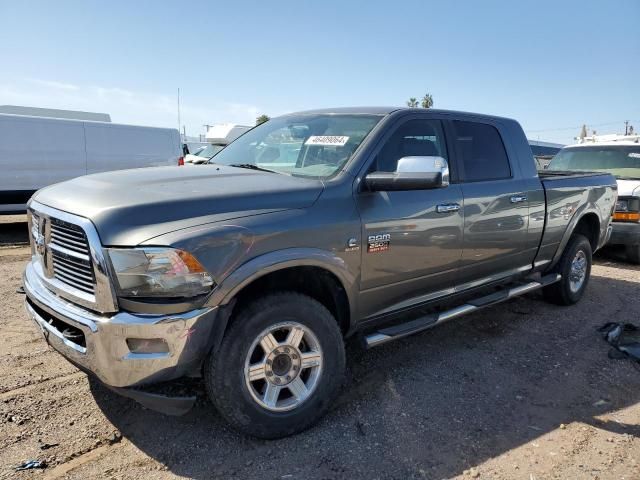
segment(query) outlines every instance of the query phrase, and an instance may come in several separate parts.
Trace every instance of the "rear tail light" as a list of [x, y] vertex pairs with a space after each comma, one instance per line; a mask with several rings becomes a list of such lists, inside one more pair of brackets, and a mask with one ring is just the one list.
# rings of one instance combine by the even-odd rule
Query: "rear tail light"
[[185, 162], [184, 161], [184, 157], [182, 156], [178, 158], [178, 166], [184, 166]]

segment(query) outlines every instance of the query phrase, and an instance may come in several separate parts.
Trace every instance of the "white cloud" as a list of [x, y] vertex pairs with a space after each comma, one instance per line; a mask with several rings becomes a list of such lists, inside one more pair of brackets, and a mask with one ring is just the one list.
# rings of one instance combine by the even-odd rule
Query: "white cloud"
[[79, 86], [72, 84], [54, 81], [38, 79], [28, 78], [27, 81], [43, 87], [54, 89], [72, 91], [79, 90], [80, 88]]
[[[177, 128], [178, 122], [177, 95], [140, 91], [133, 91], [116, 86], [90, 85], [85, 86], [48, 80], [31, 78], [21, 82], [0, 82], [0, 104], [4, 104], [109, 113], [113, 122]], [[181, 123], [186, 126], [187, 134], [194, 136], [204, 132], [204, 124], [228, 122], [253, 125], [255, 119], [262, 111], [258, 106], [209, 99], [208, 101], [195, 104], [182, 100], [181, 105]]]

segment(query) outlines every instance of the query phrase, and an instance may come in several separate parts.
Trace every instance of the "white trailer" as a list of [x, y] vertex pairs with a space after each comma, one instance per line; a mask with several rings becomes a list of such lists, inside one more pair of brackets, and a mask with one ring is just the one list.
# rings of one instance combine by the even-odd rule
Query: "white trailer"
[[26, 202], [36, 190], [52, 184], [87, 174], [131, 168], [167, 165], [178, 165], [182, 153], [179, 133], [177, 129], [146, 127], [100, 122], [5, 114], [0, 114], [0, 213], [18, 213], [26, 210]]

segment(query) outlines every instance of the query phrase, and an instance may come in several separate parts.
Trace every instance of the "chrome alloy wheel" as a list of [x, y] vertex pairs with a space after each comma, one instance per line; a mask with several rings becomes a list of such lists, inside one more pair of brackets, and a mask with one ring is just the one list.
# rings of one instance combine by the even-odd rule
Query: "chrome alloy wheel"
[[586, 278], [587, 266], [588, 264], [586, 255], [583, 250], [579, 250], [575, 256], [571, 263], [571, 268], [569, 274], [569, 287], [572, 293], [578, 292], [582, 287]]
[[288, 411], [297, 407], [310, 397], [318, 384], [322, 370], [323, 356], [319, 341], [310, 329], [296, 322], [283, 322], [271, 326], [259, 334], [249, 349], [245, 363], [244, 374], [247, 387], [254, 400], [262, 407], [271, 411]]

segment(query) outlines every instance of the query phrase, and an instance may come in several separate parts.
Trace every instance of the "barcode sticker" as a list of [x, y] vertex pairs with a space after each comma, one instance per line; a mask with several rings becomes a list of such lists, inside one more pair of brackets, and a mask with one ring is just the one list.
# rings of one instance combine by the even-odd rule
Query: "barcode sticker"
[[350, 138], [347, 136], [311, 136], [306, 140], [305, 145], [328, 146], [344, 146]]

